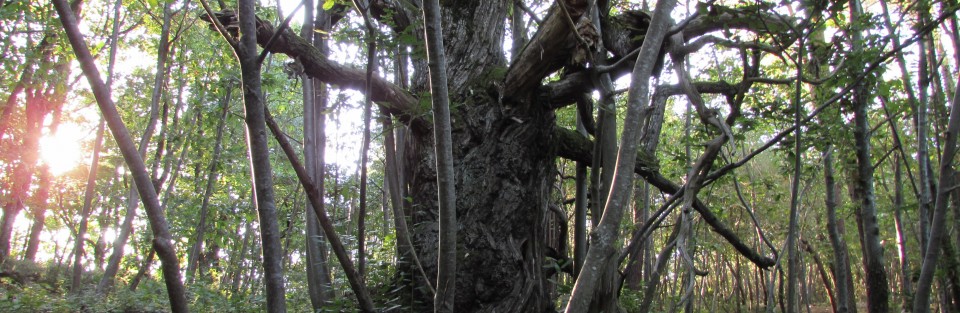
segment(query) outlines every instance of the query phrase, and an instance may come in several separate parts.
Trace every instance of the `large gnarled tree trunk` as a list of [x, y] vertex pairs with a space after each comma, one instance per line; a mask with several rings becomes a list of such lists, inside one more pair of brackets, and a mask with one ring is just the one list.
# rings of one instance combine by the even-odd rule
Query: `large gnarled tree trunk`
[[[590, 141], [582, 135], [556, 126], [553, 112], [596, 88], [587, 73], [572, 70], [559, 81], [543, 86], [543, 79], [571, 63], [579, 42], [568, 20], [578, 21], [587, 12], [588, 0], [562, 0], [564, 10], [555, 4], [535, 35], [507, 64], [502, 45], [512, 1], [444, 1], [440, 5], [451, 108], [452, 146], [458, 229], [457, 237], [456, 312], [542, 312], [556, 308], [545, 286], [549, 286], [543, 265], [545, 248], [545, 224], [553, 179], [556, 175], [555, 160], [559, 156], [590, 163]], [[403, 146], [410, 204], [411, 240], [430, 282], [436, 280], [439, 230], [437, 174], [432, 130], [423, 105], [428, 90], [427, 63], [414, 57], [412, 85], [409, 89], [374, 76], [370, 82], [371, 97], [385, 114], [390, 114], [409, 127], [409, 135], [397, 146]], [[262, 21], [257, 28], [257, 42], [273, 53], [283, 53], [299, 60], [308, 76], [345, 88], [363, 90], [366, 86], [366, 73], [362, 70], [333, 63], [307, 41], [286, 30], [271, 45], [266, 43], [277, 31]], [[647, 31], [643, 13], [635, 12], [618, 23], [602, 23], [605, 47], [618, 57], [627, 55], [640, 44], [630, 39]], [[700, 201], [692, 203], [709, 225], [752, 261], [761, 266], [773, 265], [773, 261], [752, 251]], [[404, 31], [418, 15], [416, 9], [392, 5], [390, 1], [370, 1], [374, 18], [389, 21], [395, 32]], [[724, 12], [686, 25], [685, 34], [691, 38], [720, 29], [720, 25], [746, 29], [750, 24], [736, 21], [737, 15]], [[663, 177], [646, 153], [639, 153], [636, 166], [629, 167], [666, 193], [678, 192], [678, 186]], [[433, 295], [422, 288], [412, 291], [416, 300], [424, 306], [413, 310], [427, 312]], [[611, 76], [624, 74], [633, 64], [629, 61], [612, 68]], [[219, 12], [218, 21], [233, 19], [232, 12]], [[423, 53], [420, 45], [413, 53]], [[418, 271], [407, 277], [420, 277]]]

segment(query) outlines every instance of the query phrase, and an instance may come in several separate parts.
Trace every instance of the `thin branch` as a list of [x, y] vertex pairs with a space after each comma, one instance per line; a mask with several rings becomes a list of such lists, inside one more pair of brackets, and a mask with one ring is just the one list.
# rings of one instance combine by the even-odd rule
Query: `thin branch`
[[269, 52], [269, 48], [274, 44], [280, 35], [282, 33], [289, 27], [289, 23], [293, 17], [305, 3], [305, 1], [301, 0], [297, 7], [284, 19], [282, 23], [277, 30], [263, 46], [263, 49], [257, 59], [257, 64], [262, 64], [266, 57]]
[[219, 20], [216, 15], [209, 6], [205, 0], [199, 0], [200, 3], [207, 15], [210, 20], [209, 22], [213, 23], [215, 28], [234, 50], [235, 50], [239, 47], [239, 43], [237, 39], [231, 36], [227, 29]]
[[535, 12], [534, 12], [521, 0], [516, 0], [515, 3], [521, 10], [528, 14], [530, 18], [538, 24], [538, 25], [543, 23], [543, 20], [538, 17]]

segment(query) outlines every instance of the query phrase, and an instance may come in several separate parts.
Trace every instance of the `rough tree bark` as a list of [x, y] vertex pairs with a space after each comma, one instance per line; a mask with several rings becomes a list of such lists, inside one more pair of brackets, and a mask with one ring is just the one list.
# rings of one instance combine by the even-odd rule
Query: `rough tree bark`
[[[586, 72], [572, 74], [545, 86], [542, 79], [569, 64], [577, 41], [564, 15], [555, 4], [531, 41], [520, 50], [508, 68], [501, 45], [509, 12], [515, 1], [495, 0], [464, 2], [443, 2], [440, 7], [447, 61], [450, 98], [457, 213], [459, 228], [457, 249], [463, 251], [458, 259], [455, 306], [458, 312], [540, 312], [554, 308], [543, 268], [545, 228], [543, 224], [558, 156], [589, 163], [592, 159], [589, 140], [575, 132], [556, 127], [553, 110], [573, 102], [573, 97], [595, 87]], [[404, 144], [405, 175], [409, 178], [412, 244], [422, 260], [437, 259], [438, 218], [437, 169], [431, 125], [423, 116], [429, 115], [415, 96], [427, 90], [427, 63], [414, 57], [412, 85], [407, 88], [378, 77], [370, 77], [371, 97], [384, 113], [409, 126], [409, 136]], [[270, 52], [286, 54], [301, 61], [307, 75], [344, 88], [363, 90], [368, 82], [365, 71], [333, 63], [303, 39], [286, 30], [269, 46], [266, 41], [277, 32], [266, 22], [258, 26], [258, 39]], [[772, 260], [755, 252], [701, 202], [695, 200], [694, 207], [712, 228], [752, 261], [768, 267]], [[737, 28], [749, 28], [750, 23], [737, 22], [737, 15], [724, 11], [717, 15], [687, 24], [684, 32], [694, 36], [723, 29], [722, 25]], [[679, 190], [677, 185], [657, 173], [655, 164], [645, 154], [626, 170], [639, 173], [661, 191], [673, 193]], [[390, 20], [403, 29], [414, 15], [409, 8], [391, 5], [392, 1], [371, 1], [373, 18]], [[634, 38], [623, 25], [614, 24], [602, 33], [615, 39], [603, 41], [614, 56], [625, 56], [640, 43], [625, 38]], [[574, 21], [586, 12], [587, 1], [564, 0]], [[435, 263], [425, 261], [423, 270], [433, 280], [438, 270]], [[622, 62], [610, 75], [622, 75], [632, 62]], [[414, 291], [415, 300], [429, 304], [430, 294]], [[636, 29], [646, 30], [646, 23], [641, 20]], [[219, 12], [221, 19], [231, 12]]]

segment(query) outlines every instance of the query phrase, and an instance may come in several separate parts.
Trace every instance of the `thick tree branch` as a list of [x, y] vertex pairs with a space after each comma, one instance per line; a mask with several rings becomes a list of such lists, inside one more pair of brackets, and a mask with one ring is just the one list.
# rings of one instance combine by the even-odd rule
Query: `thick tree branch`
[[381, 23], [390, 27], [395, 32], [399, 33], [404, 31], [419, 17], [415, 13], [420, 10], [408, 1], [398, 0], [370, 0], [370, 11], [373, 17]]
[[586, 1], [566, 0], [560, 0], [566, 2], [563, 7], [566, 11], [556, 4], [551, 7], [547, 19], [543, 21], [538, 31], [522, 50], [510, 67], [507, 73], [505, 82], [504, 97], [524, 97], [520, 93], [533, 91], [543, 78], [556, 71], [569, 62], [577, 42], [568, 19], [576, 21], [582, 16], [586, 8]]
[[[741, 240], [737, 234], [727, 226], [703, 203], [698, 199], [693, 202], [693, 207], [710, 226], [712, 230], [729, 242], [739, 253], [761, 268], [766, 268], [775, 264], [773, 259], [759, 254]], [[558, 150], [558, 156], [592, 165], [592, 142], [588, 139], [572, 130], [557, 127], [554, 132], [555, 142]], [[663, 192], [673, 194], [680, 191], [680, 187], [659, 173], [659, 168], [654, 158], [640, 150], [637, 154], [637, 160], [634, 172], [642, 177], [648, 182]]]
[[[275, 42], [266, 47], [269, 52], [285, 54], [297, 60], [303, 65], [304, 73], [310, 77], [318, 79], [326, 83], [361, 91], [365, 89], [367, 78], [366, 72], [362, 69], [350, 67], [332, 62], [316, 48], [306, 40], [287, 29], [282, 31], [276, 38]], [[384, 112], [396, 115], [403, 121], [408, 123], [418, 130], [426, 130], [430, 127], [420, 119], [421, 110], [415, 97], [399, 86], [394, 84], [379, 77], [372, 77], [371, 86], [371, 99], [376, 102]], [[273, 26], [262, 20], [258, 20], [257, 34], [258, 44], [262, 47], [266, 46], [268, 40], [276, 33]]]
[[[555, 6], [538, 31], [512, 64], [507, 73], [504, 93], [505, 97], [515, 97], [539, 84], [544, 78], [568, 64], [576, 47], [577, 39], [571, 30], [567, 17]], [[690, 20], [682, 30], [686, 40], [694, 39], [709, 33], [726, 29], [739, 29], [762, 34], [776, 34], [788, 30], [788, 22], [772, 15], [744, 9], [739, 9], [713, 6], [714, 12]], [[642, 11], [627, 11], [602, 23], [603, 44], [611, 53], [619, 58], [628, 57], [641, 45], [650, 17]], [[565, 7], [572, 12], [570, 18], [576, 21], [580, 16], [577, 5], [568, 0]], [[628, 72], [632, 66], [632, 62], [624, 67]], [[770, 48], [762, 44], [755, 44], [760, 48]], [[552, 88], [564, 86], [556, 83]], [[588, 82], [589, 77], [584, 75]], [[696, 45], [706, 44], [701, 42]], [[666, 50], [661, 50], [662, 55]]]
[[[581, 71], [569, 75], [558, 81], [540, 87], [539, 94], [541, 99], [546, 99], [546, 103], [551, 109], [555, 109], [567, 106], [575, 103], [580, 95], [596, 89], [587, 71]], [[721, 94], [728, 97], [735, 95], [740, 89], [739, 84], [733, 84], [723, 81], [710, 81], [706, 82], [693, 82], [694, 86], [699, 93], [706, 94]], [[672, 96], [684, 94], [685, 91], [678, 85], [662, 85], [657, 87], [656, 94], [660, 96]]]

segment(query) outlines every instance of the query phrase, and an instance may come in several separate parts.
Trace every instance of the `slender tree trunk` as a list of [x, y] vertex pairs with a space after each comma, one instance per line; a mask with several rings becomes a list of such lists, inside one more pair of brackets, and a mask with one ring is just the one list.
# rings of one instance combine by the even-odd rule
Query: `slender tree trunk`
[[142, 279], [146, 276], [152, 265], [156, 255], [156, 249], [150, 249], [146, 257], [143, 261], [137, 273], [134, 277], [129, 285], [128, 289], [131, 291], [136, 291]]
[[310, 201], [314, 203], [313, 207], [324, 231], [338, 260], [346, 273], [347, 279], [358, 300], [362, 312], [375, 312], [372, 300], [362, 279], [356, 269], [339, 237], [336, 233], [332, 222], [325, 211], [321, 211], [324, 207], [319, 204], [322, 199], [318, 192], [316, 186], [309, 178], [304, 167], [301, 164], [287, 139], [283, 135], [268, 111], [266, 111], [266, 122], [291, 164], [306, 192]]
[[[601, 180], [595, 201], [593, 220], [598, 223], [605, 213], [604, 207], [613, 182], [618, 155], [617, 134], [617, 108], [615, 103], [613, 82], [609, 73], [603, 73], [591, 72], [591, 78], [599, 89], [599, 119], [600, 128], [598, 132], [599, 137], [596, 143], [594, 159], [602, 162], [601, 167], [594, 167], [595, 171], [600, 171]], [[618, 301], [618, 294], [620, 283], [617, 268], [619, 267], [616, 258], [611, 258], [606, 265], [598, 284], [590, 306], [590, 311], [619, 312]], [[600, 14], [606, 15], [610, 8], [596, 1], [589, 1], [588, 15], [582, 16], [581, 20], [589, 19], [593, 25], [601, 25]], [[602, 45], [598, 45], [592, 57], [594, 66], [603, 66], [607, 51]], [[597, 36], [603, 38], [601, 28], [597, 27]], [[626, 206], [633, 201], [628, 200], [622, 204]], [[633, 188], [632, 183], [628, 188]], [[579, 28], [576, 32], [582, 32]]]
[[173, 312], [188, 312], [183, 284], [181, 280], [179, 262], [173, 245], [169, 228], [160, 206], [155, 189], [147, 172], [146, 167], [117, 111], [109, 92], [102, 80], [91, 55], [79, 31], [77, 20], [72, 11], [63, 0], [55, 0], [54, 3], [71, 44], [93, 91], [99, 106], [130, 170], [136, 182], [142, 200], [147, 210], [147, 216], [154, 234], [153, 245], [162, 261], [164, 280]]
[[[868, 91], [863, 82], [856, 84], [853, 90], [854, 135], [856, 144], [857, 174], [856, 187], [860, 196], [859, 202], [863, 231], [864, 265], [867, 295], [867, 306], [871, 313], [882, 313], [889, 312], [889, 288], [880, 236], [880, 231], [875, 200], [873, 178], [874, 169], [871, 161], [870, 130], [868, 119], [868, 113], [869, 105], [867, 101]], [[852, 0], [850, 7], [851, 18], [855, 21], [859, 19], [862, 11], [858, 0]], [[853, 51], [860, 51], [863, 40], [859, 31], [854, 31], [852, 38]]]
[[244, 234], [241, 245], [238, 251], [234, 251], [231, 255], [231, 276], [230, 286], [231, 294], [237, 295], [241, 289], [242, 277], [244, 273], [244, 263], [250, 243], [252, 235], [254, 231], [252, 223], [245, 223]]
[[434, 131], [437, 175], [437, 185], [439, 189], [439, 245], [437, 281], [434, 308], [434, 312], [454, 312], [454, 304], [456, 291], [457, 253], [457, 223], [456, 198], [449, 101], [447, 75], [447, 63], [444, 49], [439, 0], [428, 0], [423, 3], [423, 11], [430, 80], [434, 125]]
[[282, 247], [280, 243], [280, 233], [277, 216], [269, 148], [265, 123], [265, 106], [261, 89], [261, 65], [258, 59], [258, 49], [256, 41], [256, 3], [251, 0], [241, 0], [239, 4], [240, 43], [235, 49], [240, 62], [243, 84], [243, 93], [249, 150], [253, 178], [255, 205], [259, 219], [267, 307], [267, 311], [273, 313], [281, 313], [286, 311], [284, 279], [282, 265]]
[[[630, 258], [627, 262], [627, 267], [624, 272], [626, 287], [632, 290], [641, 290], [642, 286], [642, 282], [646, 280], [644, 273], [651, 271], [647, 264], [646, 265], [649, 252], [648, 240], [638, 243], [630, 252]], [[649, 218], [650, 204], [649, 184], [645, 182], [641, 182], [638, 188], [637, 202], [633, 220], [634, 224], [639, 225]]]
[[922, 264], [915, 295], [913, 312], [925, 313], [930, 311], [930, 297], [934, 273], [937, 268], [937, 262], [940, 256], [942, 240], [946, 227], [946, 212], [953, 181], [952, 176], [954, 159], [957, 152], [957, 137], [960, 132], [960, 87], [958, 87], [950, 108], [950, 114], [946, 136], [946, 141], [941, 159], [939, 180], [932, 220], [930, 238]]
[[912, 276], [909, 264], [909, 255], [905, 231], [902, 220], [903, 220], [902, 210], [905, 205], [903, 190], [901, 162], [907, 162], [898, 154], [894, 161], [895, 165], [894, 187], [895, 191], [894, 202], [894, 212], [897, 246], [898, 250], [899, 267], [902, 281], [900, 285], [901, 296], [902, 300], [901, 305], [903, 310], [907, 312], [912, 312]]
[[369, 1], [359, 0], [354, 2], [363, 17], [366, 28], [367, 36], [367, 51], [366, 80], [363, 115], [363, 124], [364, 126], [362, 135], [360, 169], [359, 211], [357, 223], [358, 253], [357, 252], [358, 266], [358, 273], [362, 279], [365, 279], [366, 267], [366, 235], [365, 237], [367, 207], [368, 153], [370, 142], [370, 124], [372, 117], [372, 104], [371, 100], [372, 84], [372, 77], [376, 74], [377, 60], [377, 47], [376, 42], [377, 38], [376, 29], [370, 16], [370, 5]]
[[638, 312], [643, 313], [651, 312], [652, 308], [653, 298], [655, 297], [661, 281], [661, 276], [666, 268], [667, 264], [671, 257], [676, 246], [676, 239], [681, 230], [679, 218], [677, 224], [666, 240], [666, 244], [662, 249], [655, 261], [654, 266], [651, 271], [651, 274], [646, 282], [644, 293]]
[[[837, 312], [838, 303], [835, 297], [836, 293], [834, 289], [829, 276], [822, 262], [816, 252], [810, 244], [804, 240], [801, 240], [801, 244], [811, 257], [816, 267], [827, 296], [834, 311]], [[806, 301], [808, 305], [807, 307], [809, 312], [809, 299]], [[809, 295], [809, 292], [804, 294]]]
[[[588, 248], [587, 235], [587, 213], [589, 204], [588, 197], [588, 184], [587, 165], [582, 162], [577, 162], [575, 178], [575, 197], [574, 239], [574, 277], [578, 276], [583, 266]], [[582, 116], [578, 115], [578, 129], [582, 135], [586, 135], [581, 120], [585, 118], [592, 118], [590, 115]]]
[[799, 214], [800, 178], [802, 166], [802, 144], [801, 137], [802, 133], [800, 124], [803, 107], [801, 101], [801, 77], [803, 77], [803, 60], [805, 44], [802, 36], [800, 36], [799, 49], [795, 59], [797, 79], [794, 92], [794, 164], [794, 168], [791, 187], [791, 196], [787, 238], [786, 242], [788, 258], [787, 300], [785, 313], [798, 313], [798, 299], [799, 293], [798, 289], [800, 265], [798, 246], [799, 230]]
[[[400, 154], [394, 133], [392, 120], [385, 116], [383, 120], [383, 127], [385, 134], [384, 145], [385, 151], [385, 180], [388, 186], [393, 215], [398, 248], [400, 266], [413, 267], [413, 270], [401, 271], [401, 273], [412, 273], [423, 280], [423, 284], [430, 290], [430, 294], [437, 293], [434, 288], [423, 268], [410, 237], [410, 233], [406, 221], [406, 216], [404, 208], [404, 189], [401, 182], [401, 171], [398, 164], [400, 160], [397, 154]], [[411, 284], [415, 279], [402, 277], [401, 283]]]
[[841, 229], [840, 222], [837, 212], [838, 200], [833, 165], [833, 147], [829, 144], [825, 149], [823, 156], [824, 172], [824, 182], [826, 194], [825, 204], [827, 213], [827, 225], [828, 235], [833, 251], [833, 259], [834, 265], [833, 269], [837, 294], [837, 313], [856, 312], [856, 303], [849, 258], [848, 253], [848, 247], [844, 238], [844, 233]]
[[[33, 217], [33, 223], [30, 230], [29, 238], [24, 256], [24, 259], [34, 263], [39, 247], [41, 239], [41, 234], [45, 224], [48, 198], [51, 186], [52, 174], [48, 166], [45, 165], [40, 167], [40, 179], [38, 183], [38, 189], [34, 197], [34, 204], [31, 210]], [[54, 109], [52, 121], [48, 129], [52, 137], [56, 134], [62, 115], [62, 105], [59, 105]], [[64, 91], [63, 96], [57, 96], [52, 100], [58, 103], [63, 103], [67, 93]]]
[[[316, 79], [311, 78], [302, 74], [304, 106], [304, 142], [303, 147], [306, 170], [311, 178], [316, 184], [320, 195], [325, 195], [325, 147], [326, 143], [325, 124], [325, 111], [328, 93], [324, 83]], [[307, 276], [308, 290], [313, 311], [321, 310], [325, 304], [332, 299], [331, 281], [326, 242], [325, 236], [313, 207], [313, 202], [308, 201], [305, 214], [306, 234]], [[315, 10], [313, 1], [305, 0], [305, 21], [301, 35], [309, 41], [323, 53], [328, 53], [326, 41], [320, 33], [314, 31], [315, 29], [326, 31], [330, 29], [330, 14], [318, 7]], [[312, 13], [316, 11], [316, 19]], [[321, 201], [318, 205], [326, 205]]]
[[[97, 174], [100, 169], [100, 151], [103, 147], [103, 137], [106, 125], [102, 117], [97, 126], [97, 133], [96, 138], [93, 143], [93, 155], [90, 159], [90, 170], [87, 174], [87, 183], [84, 190], [83, 201], [83, 207], [80, 212], [80, 222], [77, 228], [77, 236], [74, 240], [73, 255], [73, 271], [70, 280], [70, 293], [75, 295], [80, 294], [80, 286], [83, 281], [83, 265], [81, 262], [84, 254], [83, 247], [87, 231], [87, 224], [93, 204], [93, 199], [96, 195], [95, 190], [97, 183]], [[116, 0], [113, 6], [113, 29], [110, 35], [110, 42], [109, 61], [107, 64], [107, 78], [106, 87], [112, 91], [113, 87], [113, 70], [116, 63], [118, 39], [120, 35], [120, 9], [122, 0]]]
[[227, 90], [221, 105], [221, 113], [218, 119], [217, 130], [206, 184], [203, 198], [201, 204], [194, 242], [189, 253], [186, 274], [188, 282], [192, 283], [195, 279], [196, 272], [202, 251], [205, 238], [207, 218], [210, 198], [212, 197], [217, 179], [221, 150], [221, 144], [229, 106], [231, 99], [232, 87], [227, 85]]
[[674, 0], [666, 0], [658, 2], [641, 48], [633, 73], [628, 98], [628, 106], [618, 159], [612, 186], [598, 226], [591, 235], [591, 246], [587, 254], [584, 266], [577, 279], [565, 312], [585, 312], [590, 304], [597, 284], [609, 260], [614, 257], [616, 251], [614, 245], [619, 234], [619, 225], [622, 218], [624, 207], [629, 201], [634, 176], [633, 171], [638, 144], [639, 122], [642, 118], [642, 110], [649, 105], [649, 79], [652, 75], [655, 63], [668, 28], [668, 20], [675, 4]]
[[83, 272], [82, 259], [84, 252], [84, 245], [86, 233], [88, 225], [88, 219], [91, 210], [93, 198], [96, 196], [95, 191], [97, 174], [99, 170], [99, 158], [103, 140], [105, 128], [104, 120], [102, 118], [98, 126], [94, 143], [94, 148], [84, 194], [84, 200], [79, 224], [73, 252], [74, 258], [70, 290], [72, 294], [79, 294], [81, 290], [82, 276]]
[[[148, 147], [156, 127], [159, 115], [159, 108], [164, 86], [167, 79], [167, 57], [170, 48], [169, 41], [172, 13], [169, 2], [163, 9], [163, 17], [154, 82], [150, 105], [150, 116], [145, 130], [140, 139], [138, 151], [141, 161], [145, 160]], [[97, 293], [106, 294], [111, 291], [123, 257], [126, 244], [133, 230], [133, 224], [142, 194], [136, 191], [141, 188], [135, 181], [131, 186], [127, 196], [127, 209], [117, 237], [113, 246], [113, 252], [110, 257], [103, 276], [97, 286]], [[154, 186], [151, 179], [151, 189], [159, 186]]]
[[[920, 184], [921, 188], [920, 203], [918, 214], [918, 219], [920, 226], [920, 236], [921, 254], [926, 254], [930, 238], [930, 217], [932, 213], [934, 202], [934, 195], [932, 195], [932, 168], [930, 164], [929, 143], [931, 139], [928, 134], [929, 124], [927, 120], [929, 99], [927, 91], [930, 85], [929, 68], [926, 57], [918, 57], [919, 101], [916, 106], [915, 121], [917, 132], [916, 138], [918, 146], [917, 151]], [[918, 44], [920, 56], [926, 56], [926, 40], [921, 40]], [[922, 11], [927, 9], [925, 2], [921, 1], [918, 10]], [[921, 21], [925, 20], [921, 12]]]

